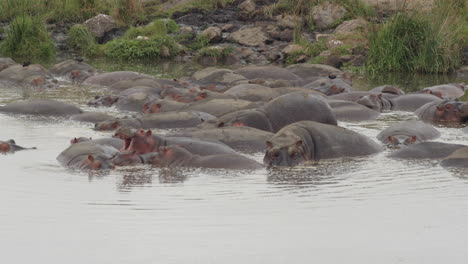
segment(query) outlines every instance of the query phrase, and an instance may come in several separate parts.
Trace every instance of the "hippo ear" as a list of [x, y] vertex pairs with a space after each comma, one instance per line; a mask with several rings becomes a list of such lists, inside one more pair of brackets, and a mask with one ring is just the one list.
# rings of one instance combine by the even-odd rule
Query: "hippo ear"
[[391, 143], [395, 142], [395, 138], [392, 136], [388, 136], [387, 140], [389, 140], [387, 141]]
[[437, 106], [436, 107], [437, 111], [441, 112], [442, 111], [445, 109], [441, 106], [439, 105]]
[[119, 121], [114, 121], [116, 122], [113, 122], [111, 126], [113, 129], [117, 129], [120, 125]]
[[382, 93], [379, 93], [381, 94], [377, 94], [379, 95], [377, 96], [379, 100], [380, 99], [382, 98]]
[[298, 140], [296, 143], [296, 147], [301, 147], [303, 143], [303, 141], [302, 140]]
[[146, 136], [151, 136], [152, 134], [152, 130], [148, 130], [146, 133]]
[[75, 136], [75, 138], [71, 140], [71, 144], [75, 144], [78, 143], [78, 140]]
[[412, 136], [409, 142], [411, 143], [409, 144], [414, 144], [416, 142], [417, 138], [416, 136]]
[[453, 105], [449, 103], [448, 102], [445, 106], [446, 111], [447, 110], [451, 110], [453, 107]]
[[225, 123], [223, 122], [218, 123], [218, 127], [217, 125], [218, 128], [226, 126], [225, 125]]
[[144, 111], [149, 109], [149, 103], [146, 103], [143, 105], [143, 109]]
[[88, 158], [87, 158], [90, 162], [94, 162], [94, 160], [95, 160], [93, 155], [88, 155]]
[[266, 141], [266, 144], [268, 148], [272, 148], [273, 147], [273, 143], [270, 141]]
[[199, 97], [203, 99], [207, 98], [208, 95], [207, 92], [203, 91], [205, 92], [200, 92], [198, 95]]

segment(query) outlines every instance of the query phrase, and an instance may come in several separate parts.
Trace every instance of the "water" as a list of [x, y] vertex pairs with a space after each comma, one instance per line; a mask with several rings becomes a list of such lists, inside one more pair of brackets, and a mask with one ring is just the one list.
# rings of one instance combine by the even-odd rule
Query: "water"
[[[410, 162], [387, 159], [388, 151], [371, 157], [326, 161], [296, 168], [263, 170], [252, 172], [193, 169], [158, 170], [142, 166], [116, 169], [110, 172], [88, 172], [72, 171], [60, 166], [54, 158], [68, 146], [70, 138], [77, 136], [98, 138], [110, 134], [91, 130], [92, 125], [60, 120], [0, 114], [0, 139], [14, 138], [18, 144], [39, 149], [0, 156], [1, 179], [0, 192], [0, 245], [3, 260], [8, 263], [263, 263], [465, 263], [468, 256], [466, 245], [468, 234], [468, 176], [465, 171], [446, 170], [433, 161]], [[343, 123], [339, 124], [373, 138], [392, 122], [416, 118], [412, 113], [397, 112], [382, 115], [378, 120], [359, 124]], [[83, 87], [66, 86], [41, 96], [61, 99], [77, 103], [86, 109], [84, 103], [96, 93], [103, 92]], [[443, 135], [438, 141], [467, 144], [466, 135], [454, 128], [439, 128]], [[9, 87], [0, 87], [0, 104], [21, 97], [21, 93]], [[261, 162], [262, 153], [249, 155]]]

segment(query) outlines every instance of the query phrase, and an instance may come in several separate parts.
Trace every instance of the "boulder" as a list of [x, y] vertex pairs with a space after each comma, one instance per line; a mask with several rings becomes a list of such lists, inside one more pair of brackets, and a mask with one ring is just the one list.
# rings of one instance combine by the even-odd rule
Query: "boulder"
[[13, 65], [18, 64], [10, 58], [6, 57], [0, 57], [0, 71], [1, 71]]
[[312, 9], [312, 17], [315, 24], [317, 28], [322, 29], [327, 29], [335, 25], [339, 21], [345, 17], [346, 9], [338, 4], [327, 1], [322, 3], [323, 4], [318, 5]]
[[202, 31], [200, 35], [201, 35], [207, 38], [210, 43], [216, 43], [222, 40], [222, 30], [218, 27], [209, 27]]
[[85, 21], [84, 24], [98, 40], [102, 40], [105, 36], [108, 33], [118, 28], [116, 21], [110, 16], [104, 14], [100, 14], [96, 16]]
[[235, 32], [230, 35], [230, 40], [234, 42], [239, 43], [240, 45], [257, 47], [265, 43], [268, 39], [267, 35], [263, 31], [261, 27], [254, 27], [252, 28], [247, 28], [241, 29]]
[[355, 32], [363, 29], [367, 27], [367, 21], [361, 18], [356, 18], [358, 19], [349, 20], [344, 22], [338, 26], [335, 30], [335, 34], [346, 34]]
[[251, 13], [251, 12], [255, 11], [256, 7], [256, 5], [254, 1], [250, 0], [246, 0], [239, 4], [238, 8], [243, 12], [247, 13]]

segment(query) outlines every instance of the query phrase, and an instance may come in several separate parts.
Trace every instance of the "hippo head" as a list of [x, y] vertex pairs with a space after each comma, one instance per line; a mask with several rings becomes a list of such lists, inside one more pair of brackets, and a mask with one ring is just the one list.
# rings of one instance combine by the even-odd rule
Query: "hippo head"
[[425, 88], [425, 89], [422, 90], [422, 93], [425, 93], [430, 94], [436, 96], [440, 98], [443, 98], [442, 93], [439, 91], [434, 91], [430, 89]]
[[191, 158], [192, 154], [187, 150], [181, 146], [175, 145], [170, 145], [172, 146], [160, 147], [156, 155], [146, 154], [150, 155], [149, 162], [150, 163], [157, 167], [168, 167], [174, 163], [180, 163]]
[[398, 148], [401, 146], [407, 146], [415, 143], [419, 143], [421, 142], [416, 136], [400, 135], [395, 135], [391, 136], [388, 136], [385, 142], [389, 148]]
[[342, 88], [335, 85], [332, 85], [329, 90], [324, 93], [328, 96], [333, 95], [340, 94], [345, 92], [345, 88]]
[[121, 127], [119, 128], [118, 128], [113, 137], [116, 138], [118, 138], [124, 141], [124, 145], [122, 149], [120, 150], [122, 151], [126, 150], [130, 145], [131, 141], [133, 137], [137, 130], [126, 127]]
[[112, 163], [117, 166], [126, 166], [139, 164], [143, 163], [143, 161], [139, 155], [134, 151], [121, 151], [123, 152], [119, 152], [112, 160]]
[[0, 153], [7, 153], [11, 151], [11, 146], [9, 142], [6, 142], [0, 141]]
[[111, 163], [109, 159], [103, 157], [91, 155], [87, 155], [89, 156], [80, 163], [79, 167], [80, 169], [99, 170], [113, 169], [115, 166]]
[[454, 102], [450, 101], [448, 102], [443, 102], [440, 104], [436, 106], [435, 114], [436, 120], [440, 122], [457, 123], [465, 122], [466, 121], [464, 117], [462, 117], [463, 106], [462, 103]]
[[371, 95], [362, 96], [357, 102], [357, 103], [365, 106], [376, 111], [382, 111], [382, 94], [369, 94]]
[[156, 137], [153, 136], [151, 130], [146, 131], [146, 132], [142, 129], [140, 129], [133, 133], [130, 142], [127, 146], [127, 142], [128, 139], [125, 140], [125, 144], [127, 147], [125, 149], [127, 151], [135, 152], [137, 154], [144, 154], [156, 151], [158, 150], [159, 144], [157, 141]]
[[196, 95], [195, 100], [198, 101], [206, 99], [209, 97], [209, 93], [206, 91], [202, 91], [200, 92]]
[[304, 147], [304, 143], [299, 137], [287, 136], [277, 137], [274, 141], [266, 141], [267, 149], [264, 158], [264, 163], [270, 166], [294, 166], [308, 160]]
[[121, 125], [119, 121], [117, 120], [106, 120], [108, 121], [104, 121], [96, 123], [95, 122], [94, 130], [99, 131], [112, 131], [118, 129]]
[[115, 96], [95, 96], [95, 98], [87, 103], [88, 106], [104, 106], [109, 107], [116, 103], [119, 99], [119, 97]]
[[155, 102], [153, 103], [145, 103], [143, 107], [143, 112], [146, 114], [158, 113], [161, 112], [161, 107], [162, 107], [161, 103]]

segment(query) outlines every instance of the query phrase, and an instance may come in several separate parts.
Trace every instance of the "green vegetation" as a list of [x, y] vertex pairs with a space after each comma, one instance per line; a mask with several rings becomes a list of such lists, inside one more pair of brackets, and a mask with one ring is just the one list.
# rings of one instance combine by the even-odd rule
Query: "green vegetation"
[[197, 35], [193, 43], [188, 46], [190, 49], [195, 50], [193, 51], [199, 50], [208, 46], [209, 44], [209, 40], [206, 36], [202, 35]]
[[104, 45], [103, 49], [106, 56], [110, 58], [125, 59], [152, 59], [167, 58], [172, 57], [179, 53], [180, 49], [178, 44], [174, 40], [173, 38], [167, 35], [163, 35], [161, 36], [155, 36], [147, 40], [133, 40], [121, 38], [120, 39], [116, 39]]
[[196, 61], [200, 62], [204, 59], [208, 57], [214, 58], [217, 64], [218, 63], [226, 63], [228, 56], [234, 52], [234, 48], [230, 46], [225, 47], [221, 47], [217, 46], [219, 47], [208, 47], [200, 49], [197, 54], [195, 58]]
[[388, 71], [415, 71], [433, 73], [443, 73], [448, 72], [454, 69], [459, 65], [461, 58], [461, 49], [467, 42], [467, 13], [459, 10], [466, 10], [466, 6], [462, 9], [460, 9], [458, 0], [436, 0], [436, 6], [428, 13], [423, 13], [416, 8], [410, 12], [398, 12], [388, 21], [380, 27], [376, 26], [370, 35], [369, 44], [370, 48], [368, 56], [367, 67], [368, 71], [372, 73]]
[[145, 15], [143, 11], [142, 5], [140, 0], [115, 0], [116, 7], [112, 10], [111, 15], [116, 19], [124, 24], [129, 25], [137, 23], [145, 20]]
[[84, 55], [92, 55], [96, 54], [97, 50], [97, 44], [93, 35], [86, 26], [77, 24], [70, 28], [68, 32], [68, 36], [67, 43], [69, 47], [74, 49], [78, 51]]
[[0, 55], [11, 57], [17, 61], [28, 60], [32, 62], [41, 60], [42, 61], [49, 61], [55, 58], [55, 49], [54, 44], [48, 35], [43, 22], [40, 18], [28, 16], [17, 16], [11, 23], [7, 31], [7, 37], [0, 45]]
[[124, 37], [127, 39], [134, 39], [139, 36], [150, 37], [175, 33], [179, 32], [179, 26], [176, 22], [171, 19], [158, 19], [146, 26], [142, 27], [132, 27], [126, 32]]
[[210, 11], [225, 7], [233, 2], [233, 0], [194, 0], [192, 1], [188, 1], [183, 4], [176, 5], [170, 8], [163, 8], [163, 5], [157, 6], [153, 6], [148, 10], [152, 10], [150, 14], [152, 17], [161, 18], [170, 18], [174, 12], [185, 12], [190, 10], [196, 8], [208, 11]]

